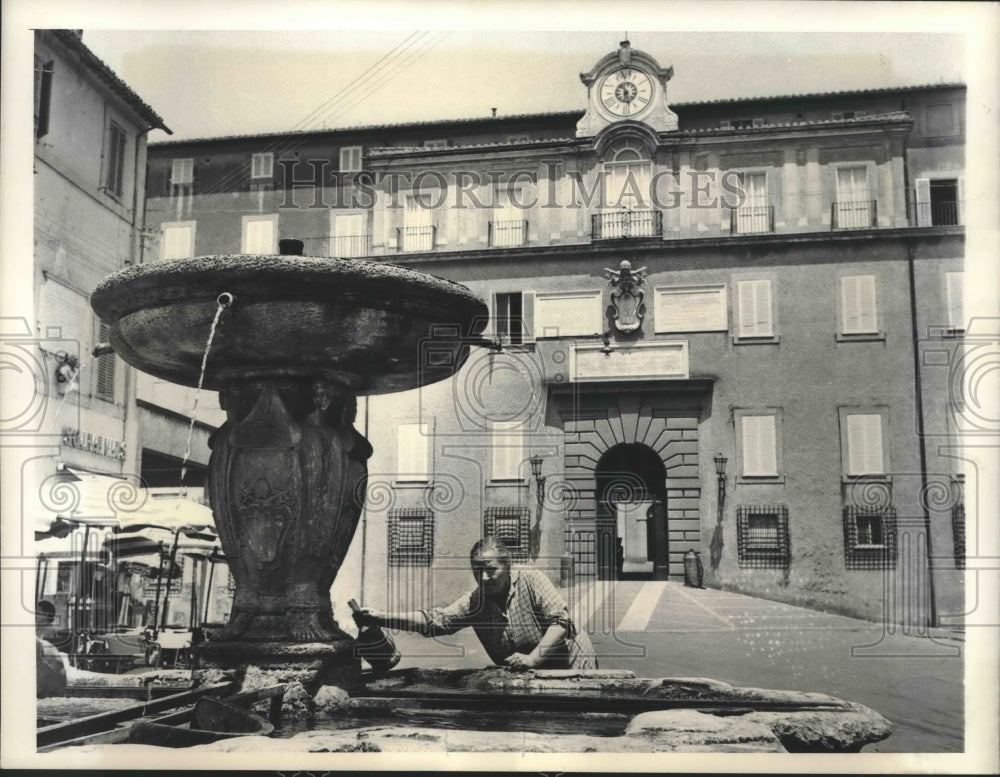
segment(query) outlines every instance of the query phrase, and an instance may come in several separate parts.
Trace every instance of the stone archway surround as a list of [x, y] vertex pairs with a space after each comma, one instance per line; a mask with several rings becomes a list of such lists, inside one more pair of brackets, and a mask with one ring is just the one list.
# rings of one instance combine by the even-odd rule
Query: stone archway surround
[[576, 577], [601, 576], [599, 550], [602, 533], [599, 526], [595, 470], [603, 454], [618, 444], [637, 443], [646, 445], [660, 456], [666, 471], [667, 523], [670, 579], [683, 579], [683, 555], [689, 548], [701, 552], [700, 482], [698, 468], [698, 426], [700, 410], [691, 404], [676, 406], [650, 395], [621, 393], [594, 396], [575, 403], [573, 409], [561, 409], [564, 434], [564, 478], [573, 495], [567, 514], [566, 537], [567, 551], [573, 559]]

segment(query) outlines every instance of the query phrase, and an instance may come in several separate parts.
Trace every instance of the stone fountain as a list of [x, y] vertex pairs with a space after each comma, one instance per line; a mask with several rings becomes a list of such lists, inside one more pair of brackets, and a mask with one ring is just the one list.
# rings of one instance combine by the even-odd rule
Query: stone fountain
[[[403, 722], [381, 730], [377, 743], [362, 736], [315, 745], [320, 749], [408, 749], [412, 742], [434, 736], [412, 725], [414, 707], [431, 703], [435, 714], [478, 706], [509, 711], [499, 730], [540, 712], [537, 742], [532, 745], [528, 734], [516, 739], [519, 749], [650, 751], [685, 749], [780, 750], [815, 737], [814, 720], [834, 749], [855, 749], [889, 735], [889, 723], [869, 709], [825, 697], [731, 688], [705, 679], [637, 680], [630, 671], [530, 672], [515, 677], [500, 668], [469, 676], [467, 672], [394, 672], [364, 683], [354, 641], [334, 620], [329, 593], [361, 516], [371, 445], [354, 427], [357, 396], [407, 390], [449, 378], [461, 367], [487, 322], [487, 306], [466, 287], [401, 267], [368, 261], [290, 256], [231, 255], [161, 262], [131, 267], [107, 278], [92, 295], [92, 307], [110, 328], [111, 346], [124, 360], [146, 373], [178, 384], [217, 390], [228, 421], [212, 436], [208, 490], [219, 534], [236, 586], [229, 623], [196, 651], [197, 673], [229, 672], [245, 683], [295, 682], [319, 699], [335, 698], [342, 717], [384, 712], [403, 715]], [[551, 733], [552, 710], [609, 709], [641, 711], [617, 736], [560, 739]], [[732, 725], [734, 711], [748, 708], [777, 711], [750, 733]], [[472, 730], [468, 749], [509, 750], [509, 737]], [[662, 706], [672, 710], [665, 719], [648, 720]], [[463, 741], [453, 724], [447, 742]]]

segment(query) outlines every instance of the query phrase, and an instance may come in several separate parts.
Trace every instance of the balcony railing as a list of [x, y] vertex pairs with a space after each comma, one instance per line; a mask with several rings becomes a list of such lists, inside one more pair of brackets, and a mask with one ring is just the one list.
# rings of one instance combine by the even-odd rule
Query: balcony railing
[[414, 252], [433, 250], [436, 242], [436, 227], [429, 225], [420, 226], [402, 227], [397, 229], [397, 243], [401, 251]]
[[745, 207], [731, 209], [730, 228], [732, 234], [750, 234], [769, 233], [774, 231], [774, 211], [773, 206], [743, 206]]
[[370, 255], [371, 251], [371, 234], [362, 234], [364, 235], [334, 236], [331, 242], [331, 256], [334, 258], [351, 258], [366, 257]]
[[915, 226], [954, 226], [959, 224], [959, 202], [917, 202], [915, 206]]
[[592, 240], [655, 237], [662, 235], [662, 212], [655, 210], [627, 210], [593, 214], [592, 219]]
[[877, 201], [837, 201], [832, 204], [831, 225], [833, 229], [865, 229], [877, 227]]
[[526, 220], [499, 220], [489, 222], [489, 246], [494, 247], [519, 246], [527, 244], [527, 230], [528, 224]]

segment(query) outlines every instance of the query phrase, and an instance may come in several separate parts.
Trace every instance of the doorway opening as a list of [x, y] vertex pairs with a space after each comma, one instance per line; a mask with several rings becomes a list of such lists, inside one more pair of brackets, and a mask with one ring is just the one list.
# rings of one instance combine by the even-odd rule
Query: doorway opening
[[667, 580], [669, 571], [669, 547], [667, 529], [666, 471], [663, 462], [653, 449], [641, 443], [624, 443], [612, 447], [602, 456], [595, 469], [597, 505], [598, 575], [601, 579], [636, 580]]

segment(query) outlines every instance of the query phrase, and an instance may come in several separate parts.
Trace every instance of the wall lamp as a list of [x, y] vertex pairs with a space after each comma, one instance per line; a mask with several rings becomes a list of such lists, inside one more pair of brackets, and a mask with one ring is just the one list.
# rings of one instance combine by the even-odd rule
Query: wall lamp
[[612, 351], [609, 333], [605, 332], [603, 335], [603, 346], [599, 351], [604, 354], [605, 357], [609, 357], [611, 355]]
[[533, 477], [540, 490], [544, 487], [545, 478], [541, 473], [543, 458], [540, 454], [536, 454], [529, 459], [530, 464]]
[[726, 491], [726, 467], [728, 459], [720, 453], [713, 458], [715, 465], [718, 483], [718, 499], [720, 506], [725, 501]]

